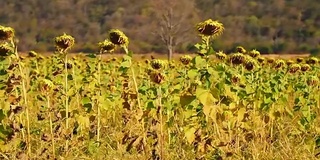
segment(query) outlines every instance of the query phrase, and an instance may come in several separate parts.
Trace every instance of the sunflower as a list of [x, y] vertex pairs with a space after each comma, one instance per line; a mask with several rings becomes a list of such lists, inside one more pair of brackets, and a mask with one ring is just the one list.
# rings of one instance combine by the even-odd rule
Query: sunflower
[[255, 58], [260, 56], [260, 52], [254, 49], [254, 50], [249, 51], [248, 53], [251, 57]]
[[108, 40], [104, 40], [104, 41], [98, 43], [99, 46], [101, 51], [104, 52], [106, 52], [111, 53], [115, 50], [116, 46], [115, 44]]
[[285, 64], [284, 60], [279, 59], [279, 60], [276, 61], [274, 67], [275, 69], [279, 69], [283, 67]]
[[7, 42], [0, 44], [0, 56], [7, 56], [13, 53], [14, 52], [14, 48], [8, 43]]
[[245, 56], [243, 54], [239, 53], [234, 53], [236, 54], [232, 54], [229, 58], [229, 59], [231, 63], [237, 65], [241, 64], [245, 62]]
[[9, 40], [13, 38], [15, 34], [15, 32], [13, 28], [9, 27], [1, 26], [0, 24], [0, 41], [4, 41]]
[[301, 71], [305, 72], [311, 69], [310, 65], [308, 64], [302, 64], [301, 67]]
[[209, 19], [203, 22], [198, 23], [196, 26], [197, 31], [198, 31], [201, 36], [210, 36], [214, 37], [218, 36], [222, 34], [224, 30], [223, 24], [217, 21], [213, 21], [212, 19]]
[[55, 38], [55, 43], [57, 48], [60, 49], [65, 50], [69, 49], [74, 45], [75, 41], [74, 37], [71, 36], [66, 34], [65, 32], [64, 34]]
[[117, 29], [113, 29], [109, 31], [109, 38], [112, 43], [116, 45], [120, 45], [127, 46], [129, 45], [129, 40], [127, 36], [121, 31]]
[[219, 59], [222, 60], [226, 59], [227, 57], [227, 56], [224, 52], [220, 51], [218, 52], [217, 52], [215, 56]]
[[298, 64], [291, 64], [293, 65], [289, 65], [289, 72], [291, 73], [295, 73], [301, 69], [301, 66]]
[[242, 53], [243, 54], [247, 52], [244, 47], [240, 46], [237, 46], [236, 49], [236, 53]]
[[182, 64], [187, 65], [191, 62], [192, 58], [192, 57], [188, 55], [183, 55], [185, 56], [180, 57], [180, 61]]

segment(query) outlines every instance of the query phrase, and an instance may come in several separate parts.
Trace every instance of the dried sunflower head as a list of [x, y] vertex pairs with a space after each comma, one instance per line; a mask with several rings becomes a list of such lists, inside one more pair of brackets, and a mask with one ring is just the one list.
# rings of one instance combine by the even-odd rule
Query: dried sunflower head
[[241, 53], [234, 53], [236, 54], [232, 54], [229, 58], [230, 62], [233, 64], [237, 65], [241, 64], [245, 62], [245, 56]]
[[54, 88], [54, 84], [52, 83], [53, 82], [47, 79], [41, 79], [40, 83], [40, 87], [39, 85], [41, 91], [45, 93], [47, 93], [53, 89]]
[[295, 73], [301, 69], [301, 66], [298, 64], [291, 64], [293, 65], [289, 65], [289, 72], [291, 73]]
[[284, 60], [278, 59], [275, 63], [274, 67], [275, 69], [279, 69], [283, 67], [285, 64]]
[[221, 60], [225, 60], [227, 57], [227, 56], [224, 52], [220, 51], [218, 52], [217, 52], [215, 56], [219, 59]]
[[301, 63], [305, 60], [304, 59], [300, 57], [296, 59], [297, 63]]
[[157, 59], [153, 59], [151, 62], [151, 66], [152, 68], [157, 70], [162, 69], [164, 68], [165, 64], [165, 62], [161, 60]]
[[320, 61], [315, 57], [313, 57], [309, 58], [306, 62], [307, 64], [312, 65], [316, 64]]
[[251, 57], [255, 58], [260, 56], [260, 52], [254, 49], [254, 50], [249, 51], [248, 53]]
[[237, 46], [236, 49], [236, 53], [242, 53], [243, 54], [247, 52], [244, 47], [240, 46]]
[[38, 54], [34, 51], [29, 51], [28, 54], [29, 57], [37, 57]]
[[155, 83], [160, 84], [164, 82], [165, 78], [164, 74], [158, 71], [154, 70], [152, 70], [150, 74], [150, 78], [152, 82], [153, 81]]
[[100, 50], [103, 52], [111, 53], [115, 50], [116, 46], [115, 44], [108, 40], [104, 40], [104, 41], [98, 43]]
[[191, 62], [192, 58], [192, 57], [188, 55], [183, 55], [185, 56], [180, 57], [180, 61], [182, 64], [187, 65]]
[[222, 34], [224, 30], [223, 24], [217, 21], [213, 21], [212, 19], [209, 19], [203, 22], [198, 23], [196, 26], [197, 31], [198, 31], [201, 36], [209, 36], [216, 37]]
[[267, 61], [269, 64], [273, 64], [275, 61], [275, 59], [273, 58], [268, 58]]
[[0, 24], [0, 41], [4, 41], [12, 39], [15, 35], [15, 32], [13, 28], [9, 27], [1, 26]]
[[301, 71], [305, 72], [311, 69], [310, 65], [308, 64], [301, 64]]
[[236, 84], [240, 82], [240, 79], [241, 75], [237, 74], [233, 75], [231, 78], [231, 82], [234, 84]]
[[67, 50], [74, 46], [75, 41], [74, 37], [70, 36], [72, 35], [67, 35], [65, 32], [64, 34], [55, 38], [55, 44], [57, 48], [63, 50]]
[[244, 64], [245, 68], [249, 71], [252, 71], [256, 66], [256, 61], [255, 63], [254, 59], [248, 59], [250, 60], [246, 60], [246, 62]]
[[265, 58], [263, 57], [258, 57], [257, 59], [260, 64], [264, 63], [265, 62]]
[[116, 45], [128, 46], [129, 44], [129, 40], [127, 36], [121, 31], [117, 29], [113, 29], [109, 31], [109, 38], [112, 43]]
[[1, 44], [0, 45], [0, 56], [7, 56], [14, 53], [14, 49], [11, 44], [10, 44], [6, 42]]
[[287, 60], [286, 62], [287, 66], [289, 66], [295, 63], [294, 62], [293, 60]]

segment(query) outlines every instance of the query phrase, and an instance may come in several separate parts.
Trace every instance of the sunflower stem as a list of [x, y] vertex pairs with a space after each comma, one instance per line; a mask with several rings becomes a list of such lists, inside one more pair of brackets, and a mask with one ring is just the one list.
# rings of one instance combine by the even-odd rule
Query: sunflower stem
[[12, 38], [11, 43], [15, 48], [14, 50], [16, 57], [18, 61], [18, 64], [20, 75], [22, 78], [22, 86], [24, 101], [26, 115], [27, 125], [27, 136], [28, 154], [27, 154], [29, 158], [31, 155], [31, 144], [30, 127], [29, 111], [28, 107], [29, 109], [27, 102], [27, 94], [25, 80], [26, 80], [26, 76], [23, 72], [22, 66], [22, 62], [21, 62], [17, 49], [17, 47]]

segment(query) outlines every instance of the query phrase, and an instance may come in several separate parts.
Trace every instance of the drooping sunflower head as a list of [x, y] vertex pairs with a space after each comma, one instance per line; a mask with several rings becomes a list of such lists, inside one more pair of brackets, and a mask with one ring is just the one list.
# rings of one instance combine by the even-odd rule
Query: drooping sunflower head
[[162, 69], [163, 69], [165, 65], [164, 61], [163, 61], [159, 59], [153, 59], [151, 62], [151, 66], [152, 68], [157, 70]]
[[227, 57], [227, 55], [222, 51], [220, 51], [215, 54], [216, 58], [217, 58], [221, 60], [225, 60]]
[[70, 49], [74, 45], [75, 41], [74, 37], [72, 37], [72, 36], [65, 33], [64, 34], [55, 38], [55, 44], [57, 48], [65, 51], [66, 50]]
[[216, 37], [222, 34], [224, 30], [223, 24], [217, 21], [213, 21], [212, 19], [208, 19], [208, 20], [201, 22], [196, 25], [196, 28], [200, 35], [203, 36], [209, 36]]
[[9, 27], [1, 26], [0, 24], [0, 41], [4, 41], [12, 39], [15, 35], [15, 32], [13, 28]]
[[265, 62], [265, 58], [263, 57], [258, 57], [257, 60], [260, 64], [263, 64]]
[[237, 74], [233, 75], [231, 78], [231, 82], [234, 84], [238, 84], [240, 81], [241, 75]]
[[287, 66], [289, 66], [295, 63], [294, 62], [293, 60], [287, 60], [286, 62]]
[[29, 57], [37, 57], [38, 54], [34, 51], [29, 51], [28, 54]]
[[291, 73], [295, 73], [301, 69], [301, 66], [298, 64], [291, 64], [293, 65], [289, 65], [289, 72]]
[[111, 29], [109, 32], [109, 38], [112, 43], [116, 45], [127, 46], [129, 45], [129, 40], [127, 36], [121, 31], [117, 29]]
[[301, 64], [301, 71], [305, 72], [311, 69], [311, 66], [308, 64]]
[[245, 67], [248, 71], [252, 71], [256, 66], [256, 61], [255, 60], [251, 58], [251, 59], [246, 60], [244, 64]]
[[255, 58], [260, 56], [260, 52], [254, 49], [254, 50], [249, 51], [248, 53], [251, 57]]
[[285, 63], [284, 60], [280, 59], [278, 59], [275, 63], [274, 67], [275, 69], [279, 69], [283, 67], [284, 67]]
[[241, 64], [245, 62], [245, 56], [241, 53], [234, 53], [236, 54], [232, 54], [229, 58], [230, 62], [233, 64], [237, 65]]
[[320, 61], [315, 57], [313, 57], [309, 58], [306, 62], [307, 64], [312, 65], [316, 64]]
[[164, 82], [165, 78], [164, 74], [156, 70], [152, 70], [151, 72], [150, 70], [150, 75], [149, 73], [151, 81], [157, 84], [160, 84]]
[[111, 53], [115, 50], [116, 46], [116, 45], [112, 43], [112, 42], [108, 40], [104, 40], [104, 41], [98, 43], [100, 50], [103, 52]]
[[273, 58], [268, 58], [267, 61], [269, 64], [273, 64], [275, 61], [275, 59]]
[[297, 63], [301, 63], [305, 60], [301, 57], [300, 57], [296, 59]]
[[192, 57], [188, 55], [183, 55], [185, 56], [180, 57], [180, 61], [182, 64], [187, 65], [191, 62], [192, 58]]
[[14, 53], [14, 48], [11, 46], [12, 45], [6, 42], [1, 44], [0, 45], [0, 56], [7, 56]]
[[242, 53], [243, 54], [247, 52], [245, 48], [241, 46], [237, 46], [235, 51], [237, 52], [235, 53]]
[[47, 79], [41, 79], [40, 82], [40, 87], [39, 85], [41, 92], [47, 93], [53, 89], [54, 87], [54, 86], [53, 82]]

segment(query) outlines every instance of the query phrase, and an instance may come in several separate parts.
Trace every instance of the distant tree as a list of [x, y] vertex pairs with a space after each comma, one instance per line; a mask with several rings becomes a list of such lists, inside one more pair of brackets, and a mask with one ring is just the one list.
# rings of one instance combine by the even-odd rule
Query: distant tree
[[184, 41], [187, 40], [190, 35], [189, 31], [193, 28], [197, 18], [197, 11], [194, 0], [152, 0], [152, 6], [154, 10], [155, 14], [155, 19], [157, 24], [158, 30], [155, 31], [155, 34], [160, 37], [162, 41], [165, 45], [167, 49], [168, 60], [171, 60], [174, 52], [175, 52], [175, 47], [180, 44]]

